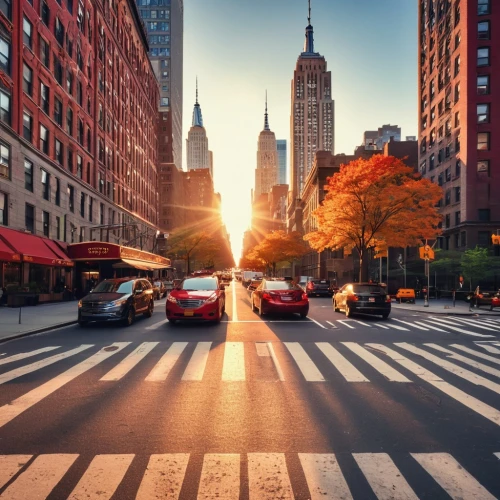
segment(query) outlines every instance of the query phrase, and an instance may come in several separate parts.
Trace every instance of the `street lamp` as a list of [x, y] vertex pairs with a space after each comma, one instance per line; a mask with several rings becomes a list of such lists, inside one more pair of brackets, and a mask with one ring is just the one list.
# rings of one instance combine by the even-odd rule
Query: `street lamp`
[[397, 262], [400, 267], [404, 272], [404, 288], [407, 288], [406, 271], [406, 266], [407, 265], [403, 264], [403, 258], [402, 254], [399, 254], [397, 261]]

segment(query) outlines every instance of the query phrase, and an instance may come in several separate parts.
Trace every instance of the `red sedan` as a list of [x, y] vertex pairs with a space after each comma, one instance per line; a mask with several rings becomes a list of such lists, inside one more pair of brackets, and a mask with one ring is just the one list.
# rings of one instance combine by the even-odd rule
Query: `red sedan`
[[225, 296], [224, 285], [221, 285], [216, 277], [194, 277], [185, 279], [167, 296], [166, 307], [166, 315], [169, 322], [174, 323], [178, 320], [207, 320], [219, 323], [225, 311]]
[[268, 280], [264, 279], [258, 288], [252, 292], [252, 311], [258, 311], [259, 315], [269, 314], [273, 313], [278, 314], [289, 314], [298, 313], [303, 319], [307, 316], [309, 309], [309, 299], [303, 289], [294, 282], [288, 281]]

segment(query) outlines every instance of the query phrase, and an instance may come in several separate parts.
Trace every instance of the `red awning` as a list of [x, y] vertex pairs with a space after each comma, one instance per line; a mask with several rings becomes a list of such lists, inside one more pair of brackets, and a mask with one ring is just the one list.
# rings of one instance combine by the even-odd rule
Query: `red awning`
[[20, 262], [21, 260], [21, 256], [17, 253], [16, 253], [14, 249], [10, 248], [0, 237], [0, 261], [16, 262]]
[[0, 237], [10, 246], [16, 250], [16, 252], [22, 255], [22, 261], [37, 264], [53, 266], [62, 266], [66, 267], [74, 265], [64, 252], [51, 240], [20, 231], [4, 228], [0, 228]]

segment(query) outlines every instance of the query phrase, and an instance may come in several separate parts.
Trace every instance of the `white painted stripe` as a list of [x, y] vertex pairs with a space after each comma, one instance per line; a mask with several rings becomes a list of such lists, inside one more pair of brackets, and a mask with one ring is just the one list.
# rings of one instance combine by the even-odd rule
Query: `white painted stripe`
[[494, 455], [495, 456], [500, 460], [500, 452], [495, 452]]
[[248, 453], [248, 460], [249, 500], [274, 500], [277, 498], [284, 500], [293, 499], [294, 497], [288, 473], [284, 454], [278, 453], [274, 454], [270, 453]]
[[393, 323], [394, 319], [395, 318], [391, 318], [388, 320], [392, 323], [390, 323], [390, 327], [401, 331], [408, 331], [410, 330], [405, 327], [400, 326]]
[[0, 375], [0, 384], [3, 384], [17, 378], [41, 369], [45, 367], [53, 364], [59, 361], [70, 357], [94, 346], [90, 344], [88, 345], [83, 345], [65, 352], [61, 353], [13, 370]]
[[280, 381], [285, 381], [285, 378], [278, 359], [277, 359], [272, 342], [268, 342], [268, 347], [271, 357], [273, 361]]
[[328, 329], [326, 327], [319, 322], [310, 317], [306, 318], [313, 322], [317, 324], [319, 326], [324, 329]]
[[408, 322], [394, 318], [392, 318], [392, 321], [396, 321], [407, 325], [421, 330], [428, 331], [429, 329], [418, 325], [418, 324]]
[[100, 381], [116, 381], [122, 378], [133, 368], [155, 347], [160, 343], [158, 342], [144, 342], [131, 353], [115, 367], [100, 379]]
[[114, 455], [99, 455], [95, 456], [88, 468], [68, 498], [68, 500], [80, 500], [86, 498], [98, 498], [103, 500], [110, 499], [123, 479], [135, 455], [131, 454], [124, 455], [116, 454]]
[[448, 453], [411, 453], [412, 457], [418, 462], [449, 495], [454, 500], [470, 499], [493, 500], [496, 499]]
[[316, 343], [317, 346], [341, 374], [348, 382], [369, 382], [369, 380], [353, 365], [330, 344], [325, 342]]
[[[102, 349], [90, 357], [40, 386], [32, 390], [8, 404], [0, 407], [0, 427], [1, 427], [57, 390], [73, 380], [80, 375], [86, 372], [120, 351], [131, 343], [129, 342], [118, 342]], [[116, 350], [106, 350], [111, 348]]]
[[146, 378], [145, 380], [153, 382], [163, 381], [167, 378], [169, 373], [188, 344], [187, 342], [174, 342], [167, 351], [160, 359], [152, 370]]
[[476, 343], [477, 346], [480, 347], [488, 352], [500, 355], [500, 349], [488, 344], [484, 344]]
[[199, 485], [198, 496], [199, 500], [210, 498], [221, 498], [225, 500], [239, 499], [240, 495], [240, 456], [237, 454], [206, 454], [204, 458], [203, 466]]
[[380, 328], [388, 330], [390, 329], [389, 327], [382, 324], [380, 323], [382, 322], [377, 322], [376, 324], [376, 328]]
[[232, 316], [231, 320], [234, 322], [238, 322], [237, 307], [236, 287], [235, 281], [233, 281], [232, 284]]
[[203, 377], [211, 347], [212, 342], [199, 342], [196, 347], [194, 352], [186, 368], [182, 377], [182, 380], [189, 381], [201, 381]]
[[45, 499], [59, 482], [78, 457], [78, 454], [47, 454], [38, 456], [30, 466], [0, 495], [0, 499], [17, 500], [25, 500], [29, 498]]
[[328, 323], [332, 328], [337, 329], [337, 326], [333, 323], [329, 321], [326, 321], [326, 323]]
[[268, 343], [266, 342], [256, 342], [255, 346], [256, 346], [257, 355], [261, 357], [270, 357], [270, 352], [268, 348]]
[[500, 395], [500, 385], [472, 372], [430, 353], [407, 343], [395, 343], [394, 345], [420, 356], [430, 361], [449, 372], [476, 385], [482, 386]]
[[351, 329], [355, 329], [356, 328], [352, 326], [345, 320], [338, 320], [336, 321], [346, 326]]
[[155, 330], [159, 328], [167, 323], [167, 321], [168, 320], [164, 319], [163, 320], [153, 324], [145, 328], [145, 330]]
[[50, 346], [46, 347], [32, 351], [21, 353], [4, 358], [0, 359], [0, 365], [2, 365], [13, 362], [23, 359], [38, 355], [42, 353], [51, 351], [60, 348], [60, 346]]
[[443, 326], [448, 329], [462, 333], [468, 335], [476, 337], [488, 338], [492, 338], [493, 336], [492, 335], [488, 335], [476, 333], [472, 332], [468, 330], [464, 330], [463, 328], [457, 328], [453, 323], [446, 320], [440, 319], [434, 319], [432, 320], [430, 319], [425, 321], [432, 323], [436, 323], [441, 326]]
[[422, 321], [415, 321], [415, 324], [419, 325], [424, 326], [432, 330], [446, 333], [450, 333], [446, 330], [442, 330], [444, 329], [439, 328], [432, 324], [431, 325], [427, 324]]
[[352, 320], [355, 322], [359, 324], [364, 326], [369, 327], [370, 327], [371, 329], [372, 325], [366, 323], [358, 320]]
[[405, 500], [418, 500], [418, 498], [388, 454], [384, 453], [354, 453], [353, 456], [375, 494], [379, 500], [388, 500], [392, 499]]
[[[477, 351], [473, 349], [471, 349], [467, 347], [456, 344], [451, 344], [450, 347], [466, 352], [482, 359], [488, 360], [492, 363], [499, 364], [500, 366], [500, 359], [494, 357]], [[500, 355], [500, 350], [499, 353]]]
[[382, 352], [401, 365], [422, 379], [457, 401], [474, 411], [485, 418], [500, 426], [500, 411], [488, 405], [450, 384], [446, 382], [438, 376], [395, 351], [382, 344], [369, 343], [367, 345], [376, 349]]
[[168, 500], [178, 500], [186, 472], [189, 459], [189, 454], [153, 454], [151, 456], [136, 497], [136, 500], [156, 500], [160, 498]]
[[351, 342], [342, 342], [344, 345], [366, 362], [390, 381], [395, 382], [399, 382], [410, 383], [410, 380], [392, 367], [358, 344]]
[[0, 455], [0, 489], [4, 486], [21, 470], [32, 457], [32, 455]]
[[334, 454], [303, 454], [299, 453], [299, 457], [306, 479], [310, 494], [311, 500], [329, 499], [334, 500], [350, 500], [353, 498], [348, 486]]
[[446, 353], [448, 358], [456, 360], [473, 367], [478, 370], [484, 371], [484, 372], [494, 376], [500, 379], [500, 370], [491, 367], [469, 358], [456, 353], [439, 345], [435, 344], [428, 343], [424, 345], [436, 350]]
[[242, 342], [226, 342], [224, 349], [224, 356], [222, 376], [222, 381], [245, 381], [245, 368], [244, 345]]
[[466, 324], [468, 326], [470, 325], [480, 329], [491, 331], [496, 331], [500, 330], [500, 326], [493, 328], [492, 325], [488, 326], [485, 326], [478, 321], [461, 318], [454, 318], [454, 320], [459, 322], [459, 324], [462, 323]]
[[321, 382], [325, 381], [325, 380], [321, 373], [308, 355], [300, 344], [296, 342], [284, 342], [285, 345], [294, 359], [303, 375], [306, 381], [311, 382]]

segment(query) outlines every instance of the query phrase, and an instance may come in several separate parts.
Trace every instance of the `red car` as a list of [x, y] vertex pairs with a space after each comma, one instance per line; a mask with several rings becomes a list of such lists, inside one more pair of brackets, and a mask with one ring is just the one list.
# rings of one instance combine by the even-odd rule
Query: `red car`
[[303, 319], [307, 316], [309, 309], [309, 299], [303, 289], [293, 281], [277, 281], [264, 279], [258, 288], [252, 292], [251, 302], [253, 311], [258, 311], [259, 315], [269, 314], [273, 313], [280, 314], [289, 314], [298, 313]]
[[166, 305], [166, 315], [169, 322], [174, 323], [178, 320], [207, 320], [219, 323], [225, 311], [225, 296], [224, 285], [221, 285], [216, 277], [191, 277], [185, 279], [175, 288], [170, 293], [167, 298]]

